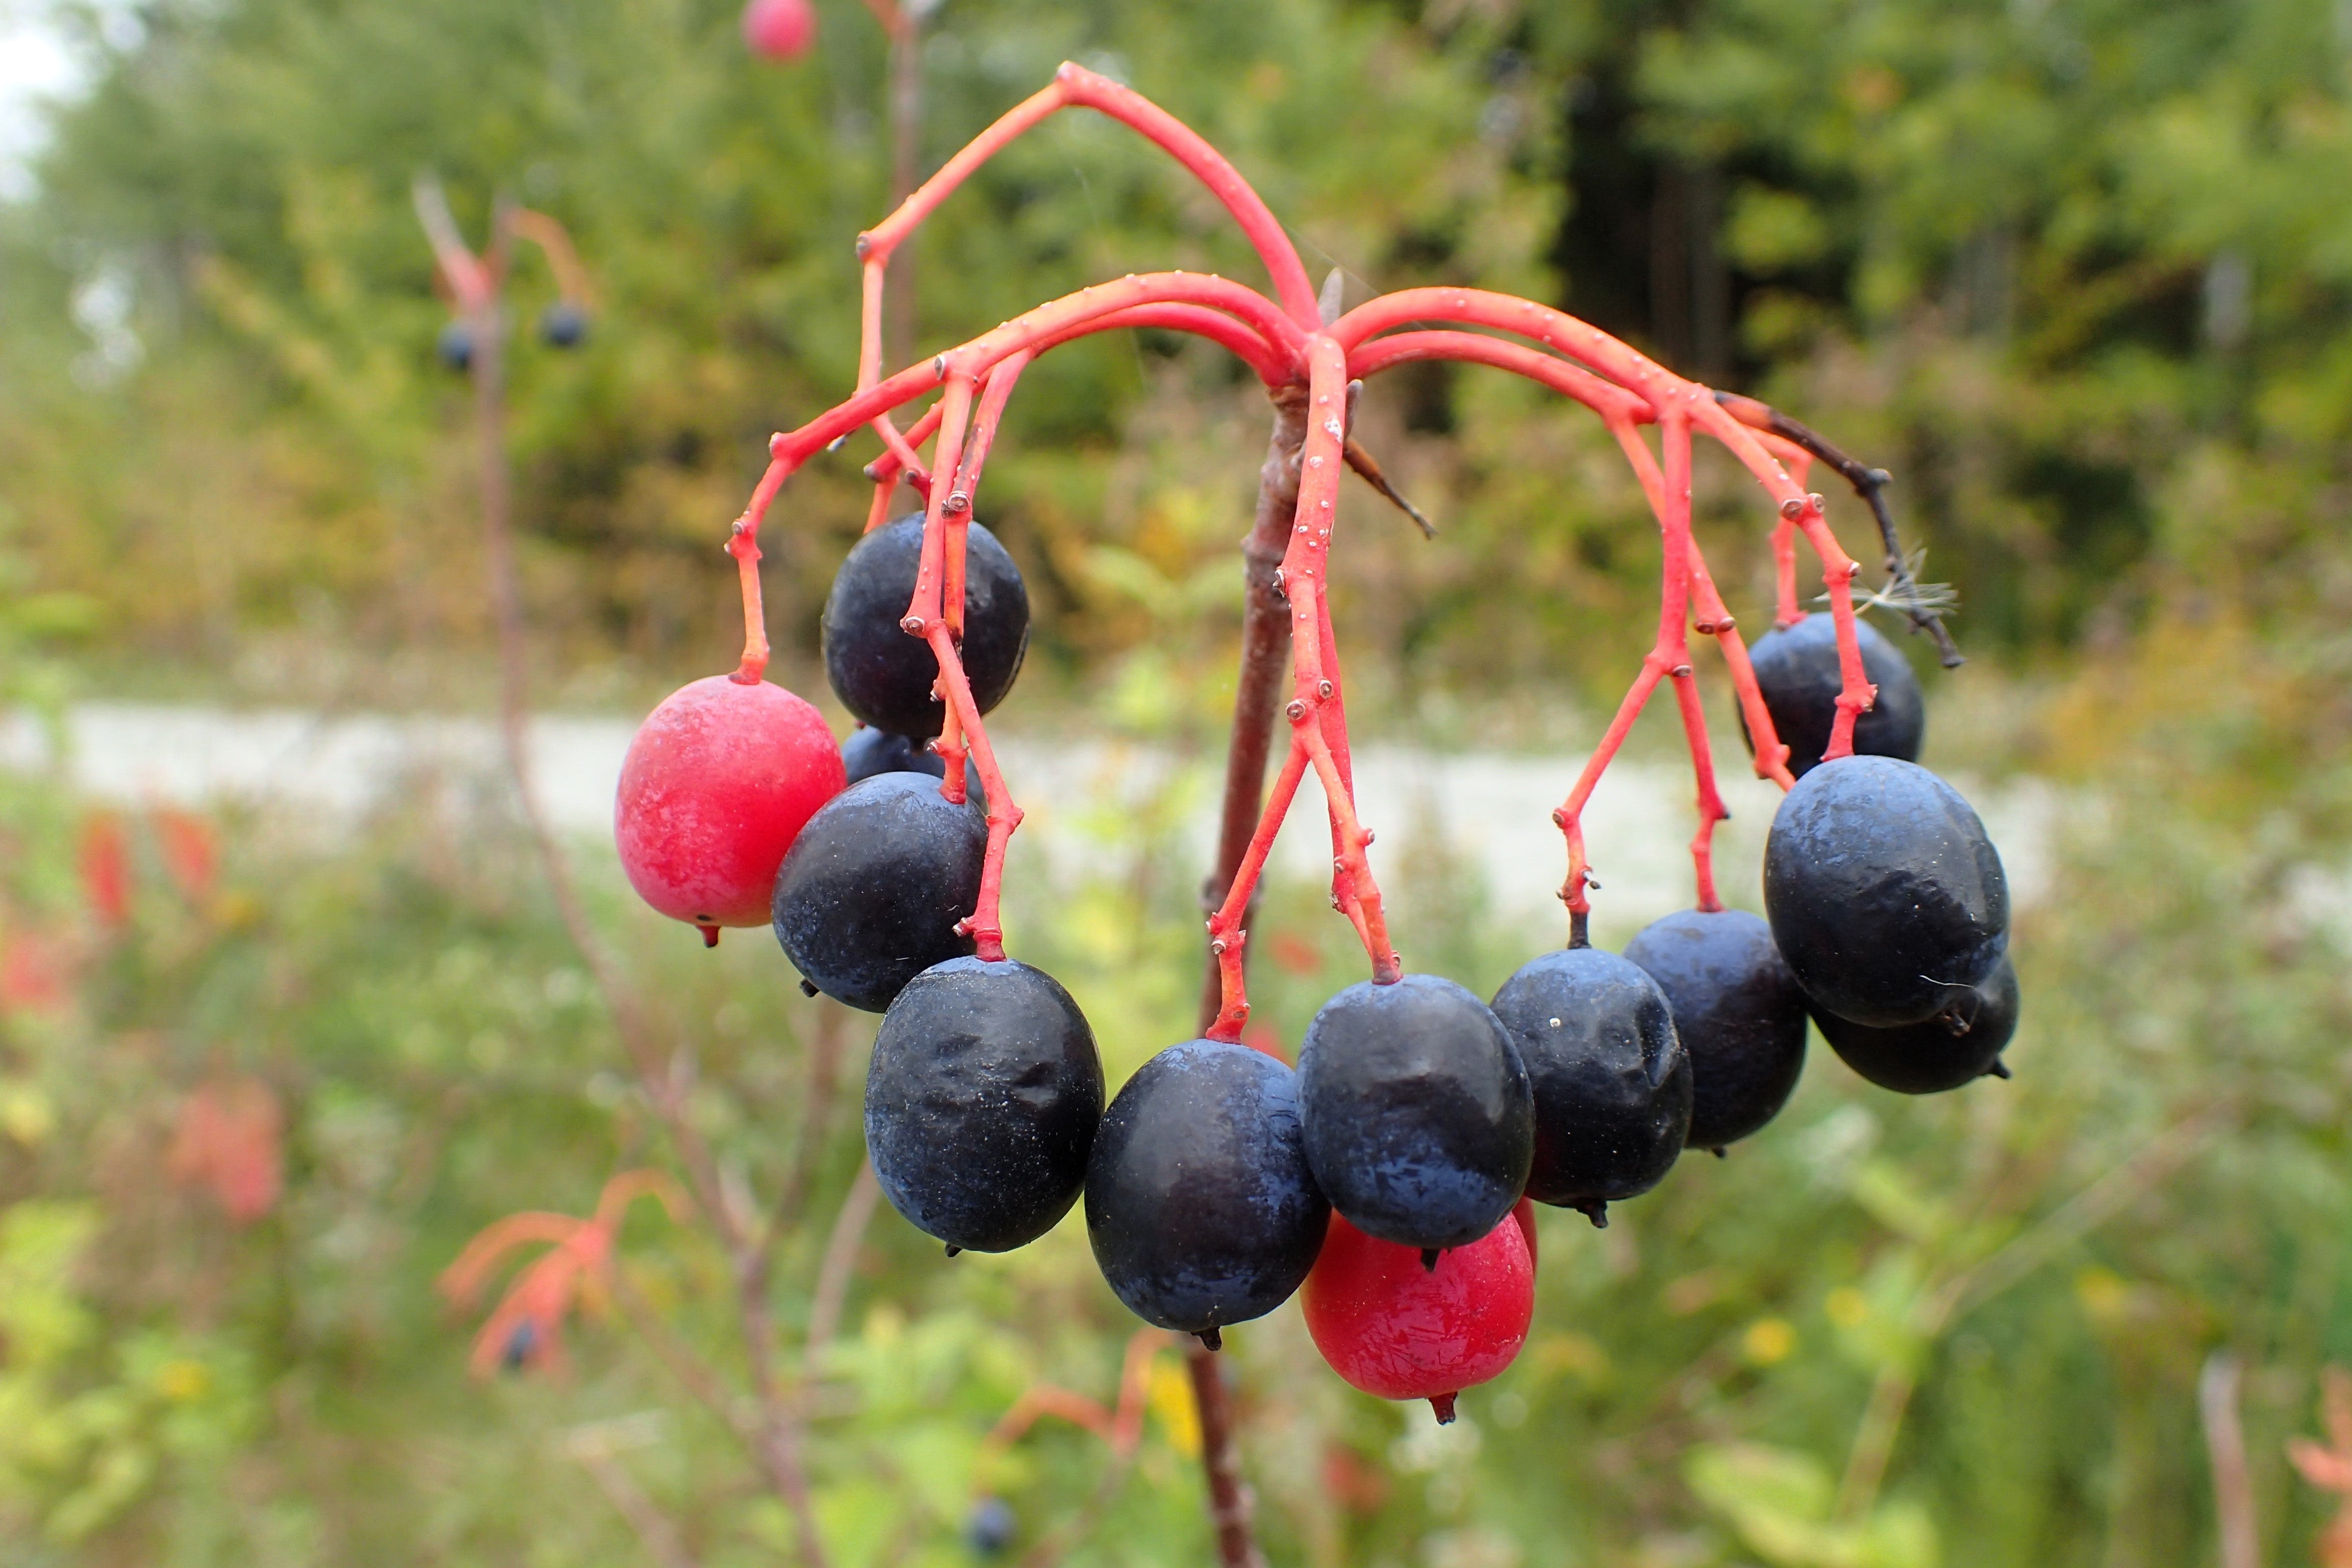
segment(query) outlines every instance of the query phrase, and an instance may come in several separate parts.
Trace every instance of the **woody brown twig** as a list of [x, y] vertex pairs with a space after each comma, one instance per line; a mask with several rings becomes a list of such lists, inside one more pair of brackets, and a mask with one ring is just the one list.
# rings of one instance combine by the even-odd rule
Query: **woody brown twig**
[[536, 796], [529, 742], [528, 642], [512, 536], [510, 466], [505, 442], [502, 284], [516, 235], [540, 242], [551, 219], [517, 225], [519, 210], [501, 201], [494, 210], [490, 245], [478, 259], [466, 249], [437, 181], [420, 177], [413, 191], [416, 212], [469, 333], [486, 571], [499, 653], [501, 748], [519, 810], [562, 924], [601, 994], [648, 1101], [662, 1121], [697, 1200], [730, 1258], [740, 1331], [751, 1375], [755, 1412], [747, 1444], [762, 1478], [788, 1506], [802, 1562], [812, 1568], [826, 1563], [803, 1458], [803, 1424], [775, 1370], [771, 1303], [761, 1241], [729, 1201], [713, 1155], [688, 1113], [684, 1062], [662, 1050], [659, 1031], [599, 935], [581, 901], [572, 868]]

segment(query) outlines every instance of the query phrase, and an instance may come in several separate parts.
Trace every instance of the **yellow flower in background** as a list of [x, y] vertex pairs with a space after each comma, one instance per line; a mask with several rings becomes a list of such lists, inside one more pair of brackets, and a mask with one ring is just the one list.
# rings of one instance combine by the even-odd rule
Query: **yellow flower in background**
[[1170, 1443], [1186, 1458], [1198, 1458], [1202, 1445], [1201, 1432], [1188, 1373], [1179, 1362], [1162, 1357], [1155, 1360], [1149, 1377], [1149, 1406], [1162, 1426]]
[[1798, 1339], [1796, 1331], [1787, 1320], [1775, 1316], [1759, 1320], [1750, 1325], [1742, 1336], [1741, 1348], [1744, 1359], [1755, 1367], [1769, 1367], [1787, 1359], [1796, 1349]]
[[1832, 1322], [1840, 1329], [1850, 1330], [1860, 1326], [1869, 1316], [1868, 1301], [1860, 1290], [1852, 1287], [1842, 1287], [1831, 1291], [1824, 1300], [1824, 1311]]
[[202, 1397], [210, 1389], [212, 1379], [211, 1370], [201, 1362], [183, 1358], [167, 1361], [157, 1368], [154, 1376], [155, 1391], [171, 1403], [186, 1403]]

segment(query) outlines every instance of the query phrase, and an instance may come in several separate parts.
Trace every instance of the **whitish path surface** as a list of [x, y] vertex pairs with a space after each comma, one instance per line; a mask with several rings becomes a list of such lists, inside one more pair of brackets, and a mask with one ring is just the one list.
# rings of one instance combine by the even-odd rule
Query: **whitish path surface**
[[[66, 766], [74, 784], [93, 796], [124, 803], [242, 804], [335, 830], [401, 794], [430, 788], [495, 786], [499, 761], [495, 728], [483, 721], [90, 703], [67, 716]], [[1482, 885], [1498, 914], [1555, 920], [1565, 853], [1549, 816], [1582, 763], [1582, 755], [1537, 756], [1370, 746], [1356, 753], [1360, 812], [1379, 835], [1374, 869], [1433, 843]], [[1075, 742], [1010, 733], [997, 742], [1012, 786], [1029, 816], [1015, 847], [1058, 877], [1071, 874], [1091, 856], [1152, 828], [1183, 835], [1206, 861], [1215, 805], [1215, 757], [1186, 763], [1165, 750], [1101, 741]], [[1595, 901], [1602, 935], [1612, 940], [1690, 900], [1691, 780], [1686, 766], [1622, 760], [1607, 773], [1588, 811], [1588, 842], [1601, 886]], [[584, 835], [608, 833], [616, 777], [634, 724], [623, 720], [545, 717], [532, 722], [531, 743], [541, 802], [558, 825]], [[2029, 902], [2042, 891], [2057, 814], [2054, 792], [2029, 782], [1990, 791], [1961, 781], [1995, 834], [2018, 896]], [[1737, 738], [1717, 737], [1724, 793], [1734, 816], [1718, 833], [1718, 873], [1727, 901], [1753, 905], [1763, 842], [1779, 792], [1749, 775]], [[1325, 875], [1329, 852], [1321, 796], [1310, 778], [1276, 847], [1276, 872], [1311, 879]], [[0, 722], [0, 765], [34, 768], [51, 761], [49, 742], [39, 727], [21, 715]]]

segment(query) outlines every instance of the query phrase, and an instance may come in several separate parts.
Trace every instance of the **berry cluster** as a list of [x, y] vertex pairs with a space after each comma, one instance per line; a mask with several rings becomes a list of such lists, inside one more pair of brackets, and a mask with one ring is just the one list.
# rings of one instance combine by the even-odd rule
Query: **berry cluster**
[[[2001, 865], [1973, 811], [1916, 763], [1923, 704], [1907, 664], [1853, 615], [1854, 568], [1799, 484], [1807, 450], [1580, 322], [1526, 301], [1452, 289], [1391, 295], [1343, 318], [1320, 307], [1265, 208], [1207, 144], [1124, 89], [1066, 66], [1054, 87], [1010, 114], [862, 242], [869, 307], [858, 395], [771, 445], [773, 461], [733, 533], [748, 632], [741, 668], [674, 693], [631, 745], [615, 810], [622, 864], [651, 905], [705, 931], [768, 922], [807, 990], [882, 1015], [867, 1078], [864, 1128], [876, 1177], [898, 1213], [953, 1252], [1017, 1248], [1046, 1232], [1079, 1200], [1104, 1279], [1138, 1317], [1207, 1343], [1299, 1293], [1314, 1342], [1349, 1383], [1389, 1398], [1428, 1398], [1447, 1420], [1456, 1394], [1507, 1367], [1528, 1331], [1537, 1265], [1531, 1201], [1589, 1215], [1657, 1185], [1688, 1145], [1721, 1152], [1775, 1116], [1801, 1073], [1808, 1017], [1865, 1079], [1905, 1092], [1935, 1092], [1995, 1071], [2018, 1013]], [[1307, 416], [1276, 594], [1291, 635], [1290, 752], [1207, 930], [1220, 986], [1203, 1037], [1161, 1049], [1110, 1099], [1087, 1020], [1052, 976], [1006, 956], [998, 910], [1005, 844], [1020, 820], [982, 721], [1012, 689], [1027, 647], [1028, 598], [1013, 561], [971, 514], [984, 462], [1015, 381], [1034, 355], [1087, 331], [1137, 324], [1200, 332], [1236, 351]], [[1420, 356], [1472, 360], [1532, 375], [1597, 409], [1627, 450], [1660, 518], [1664, 565], [1658, 645], [1556, 819], [1567, 838], [1570, 945], [1531, 960], [1487, 1002], [1444, 977], [1406, 973], [1391, 949], [1354, 796], [1325, 574], [1342, 463], [1376, 474], [1347, 435], [1353, 378]], [[984, 156], [1048, 112], [1081, 102], [1136, 126], [1203, 176], [1267, 257], [1283, 304], [1220, 279], [1169, 273], [1074, 295], [885, 381], [877, 331], [889, 249]], [[1673, 684], [1698, 781], [1697, 907], [1650, 925], [1619, 956], [1590, 947], [1582, 806], [1649, 694]], [[828, 680], [861, 726], [840, 748], [812, 706], [764, 680], [756, 530], [793, 470], [861, 426], [883, 438], [867, 530], [838, 571], [823, 616]], [[1244, 1046], [1248, 901], [1281, 820], [1311, 767], [1331, 814], [1335, 903], [1363, 940], [1372, 975], [1329, 998], [1305, 1034], [1296, 1068]], [[1780, 627], [1746, 649], [1688, 529], [1693, 428], [1722, 438], [1779, 500]], [[1714, 889], [1710, 835], [1722, 812], [1689, 660], [1689, 630], [1718, 639], [1759, 772], [1788, 788], [1767, 847], [1763, 918], [1724, 909]], [[1823, 558], [1831, 614], [1796, 608], [1793, 541], [1801, 531]], [[1434, 318], [1537, 336], [1553, 353], [1470, 332], [1394, 329]], [[890, 412], [931, 386], [942, 395], [904, 432]], [[898, 483], [925, 498], [921, 514], [887, 517]], [[1663, 465], [1635, 427], [1661, 426]]]

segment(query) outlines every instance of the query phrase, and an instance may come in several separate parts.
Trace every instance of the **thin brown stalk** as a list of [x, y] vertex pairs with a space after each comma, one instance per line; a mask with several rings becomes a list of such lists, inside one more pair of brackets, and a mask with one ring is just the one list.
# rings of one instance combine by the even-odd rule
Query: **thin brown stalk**
[[771, 1212], [760, 1246], [761, 1268], [768, 1268], [776, 1247], [800, 1215], [833, 1122], [841, 1062], [846, 1042], [848, 1008], [826, 997], [817, 1001], [814, 1039], [807, 1053], [808, 1066], [803, 1123], [792, 1164]]
[[2242, 1368], [2235, 1357], [2225, 1351], [2216, 1351], [2206, 1362], [2200, 1376], [2199, 1403], [2213, 1482], [2221, 1568], [2261, 1568], [2261, 1549], [2252, 1479], [2238, 1405]]
[[[2234, 1121], [2235, 1109], [2224, 1101], [2175, 1123], [2060, 1207], [1979, 1261], [1951, 1273], [1924, 1296], [1913, 1322], [1923, 1347], [1935, 1343], [1956, 1320], [2019, 1282], [2064, 1247], [2158, 1184]], [[1856, 1431], [1834, 1510], [1841, 1519], [1859, 1519], [1874, 1506], [1918, 1377], [1916, 1367], [1894, 1363], [1881, 1369]]]
[[585, 1469], [601, 1492], [626, 1521], [657, 1568], [698, 1568], [697, 1559], [689, 1552], [676, 1525], [644, 1491], [607, 1446], [592, 1436], [573, 1441], [566, 1447], [570, 1456]]
[[822, 1261], [814, 1295], [804, 1348], [804, 1377], [814, 1378], [824, 1351], [837, 1332], [862, 1237], [879, 1202], [880, 1191], [870, 1161], [863, 1162], [836, 1216]]
[[[1289, 614], [1276, 578], [1297, 507], [1307, 408], [1307, 388], [1296, 384], [1273, 390], [1275, 414], [1252, 531], [1243, 543], [1245, 597], [1242, 654], [1222, 807], [1217, 864], [1203, 887], [1203, 906], [1212, 912], [1222, 903], [1250, 847], [1263, 804], [1265, 777], [1289, 639]], [[1190, 1340], [1185, 1352], [1202, 1434], [1202, 1459], [1221, 1568], [1264, 1568], [1253, 1533], [1254, 1500], [1243, 1480], [1231, 1405], [1215, 1354]], [[1207, 962], [1198, 1024], [1204, 1032], [1218, 1016], [1223, 997], [1218, 963]]]
[[728, 1426], [749, 1447], [756, 1437], [755, 1430], [746, 1418], [739, 1398], [721, 1381], [713, 1368], [678, 1337], [617, 1262], [604, 1271], [604, 1281], [634, 1330], [682, 1387]]
[[[651, 1104], [662, 1120], [703, 1211], [719, 1232], [734, 1266], [738, 1314], [759, 1413], [751, 1447], [764, 1477], [788, 1505], [805, 1568], [823, 1568], [827, 1559], [817, 1533], [801, 1448], [800, 1425], [774, 1374], [768, 1292], [758, 1248], [729, 1203], [713, 1154], [688, 1116], [680, 1060], [665, 1061], [656, 1030], [587, 916], [567, 858], [537, 800], [529, 746], [528, 646], [512, 535], [510, 468], [505, 443], [502, 312], [497, 289], [507, 258], [510, 209], [501, 202], [494, 217], [492, 245], [481, 271], [491, 282], [468, 308], [486, 567], [499, 654], [501, 739], [517, 805], [562, 925], [597, 986]], [[447, 268], [455, 228], [437, 184], [420, 181], [415, 193], [419, 216]]]

